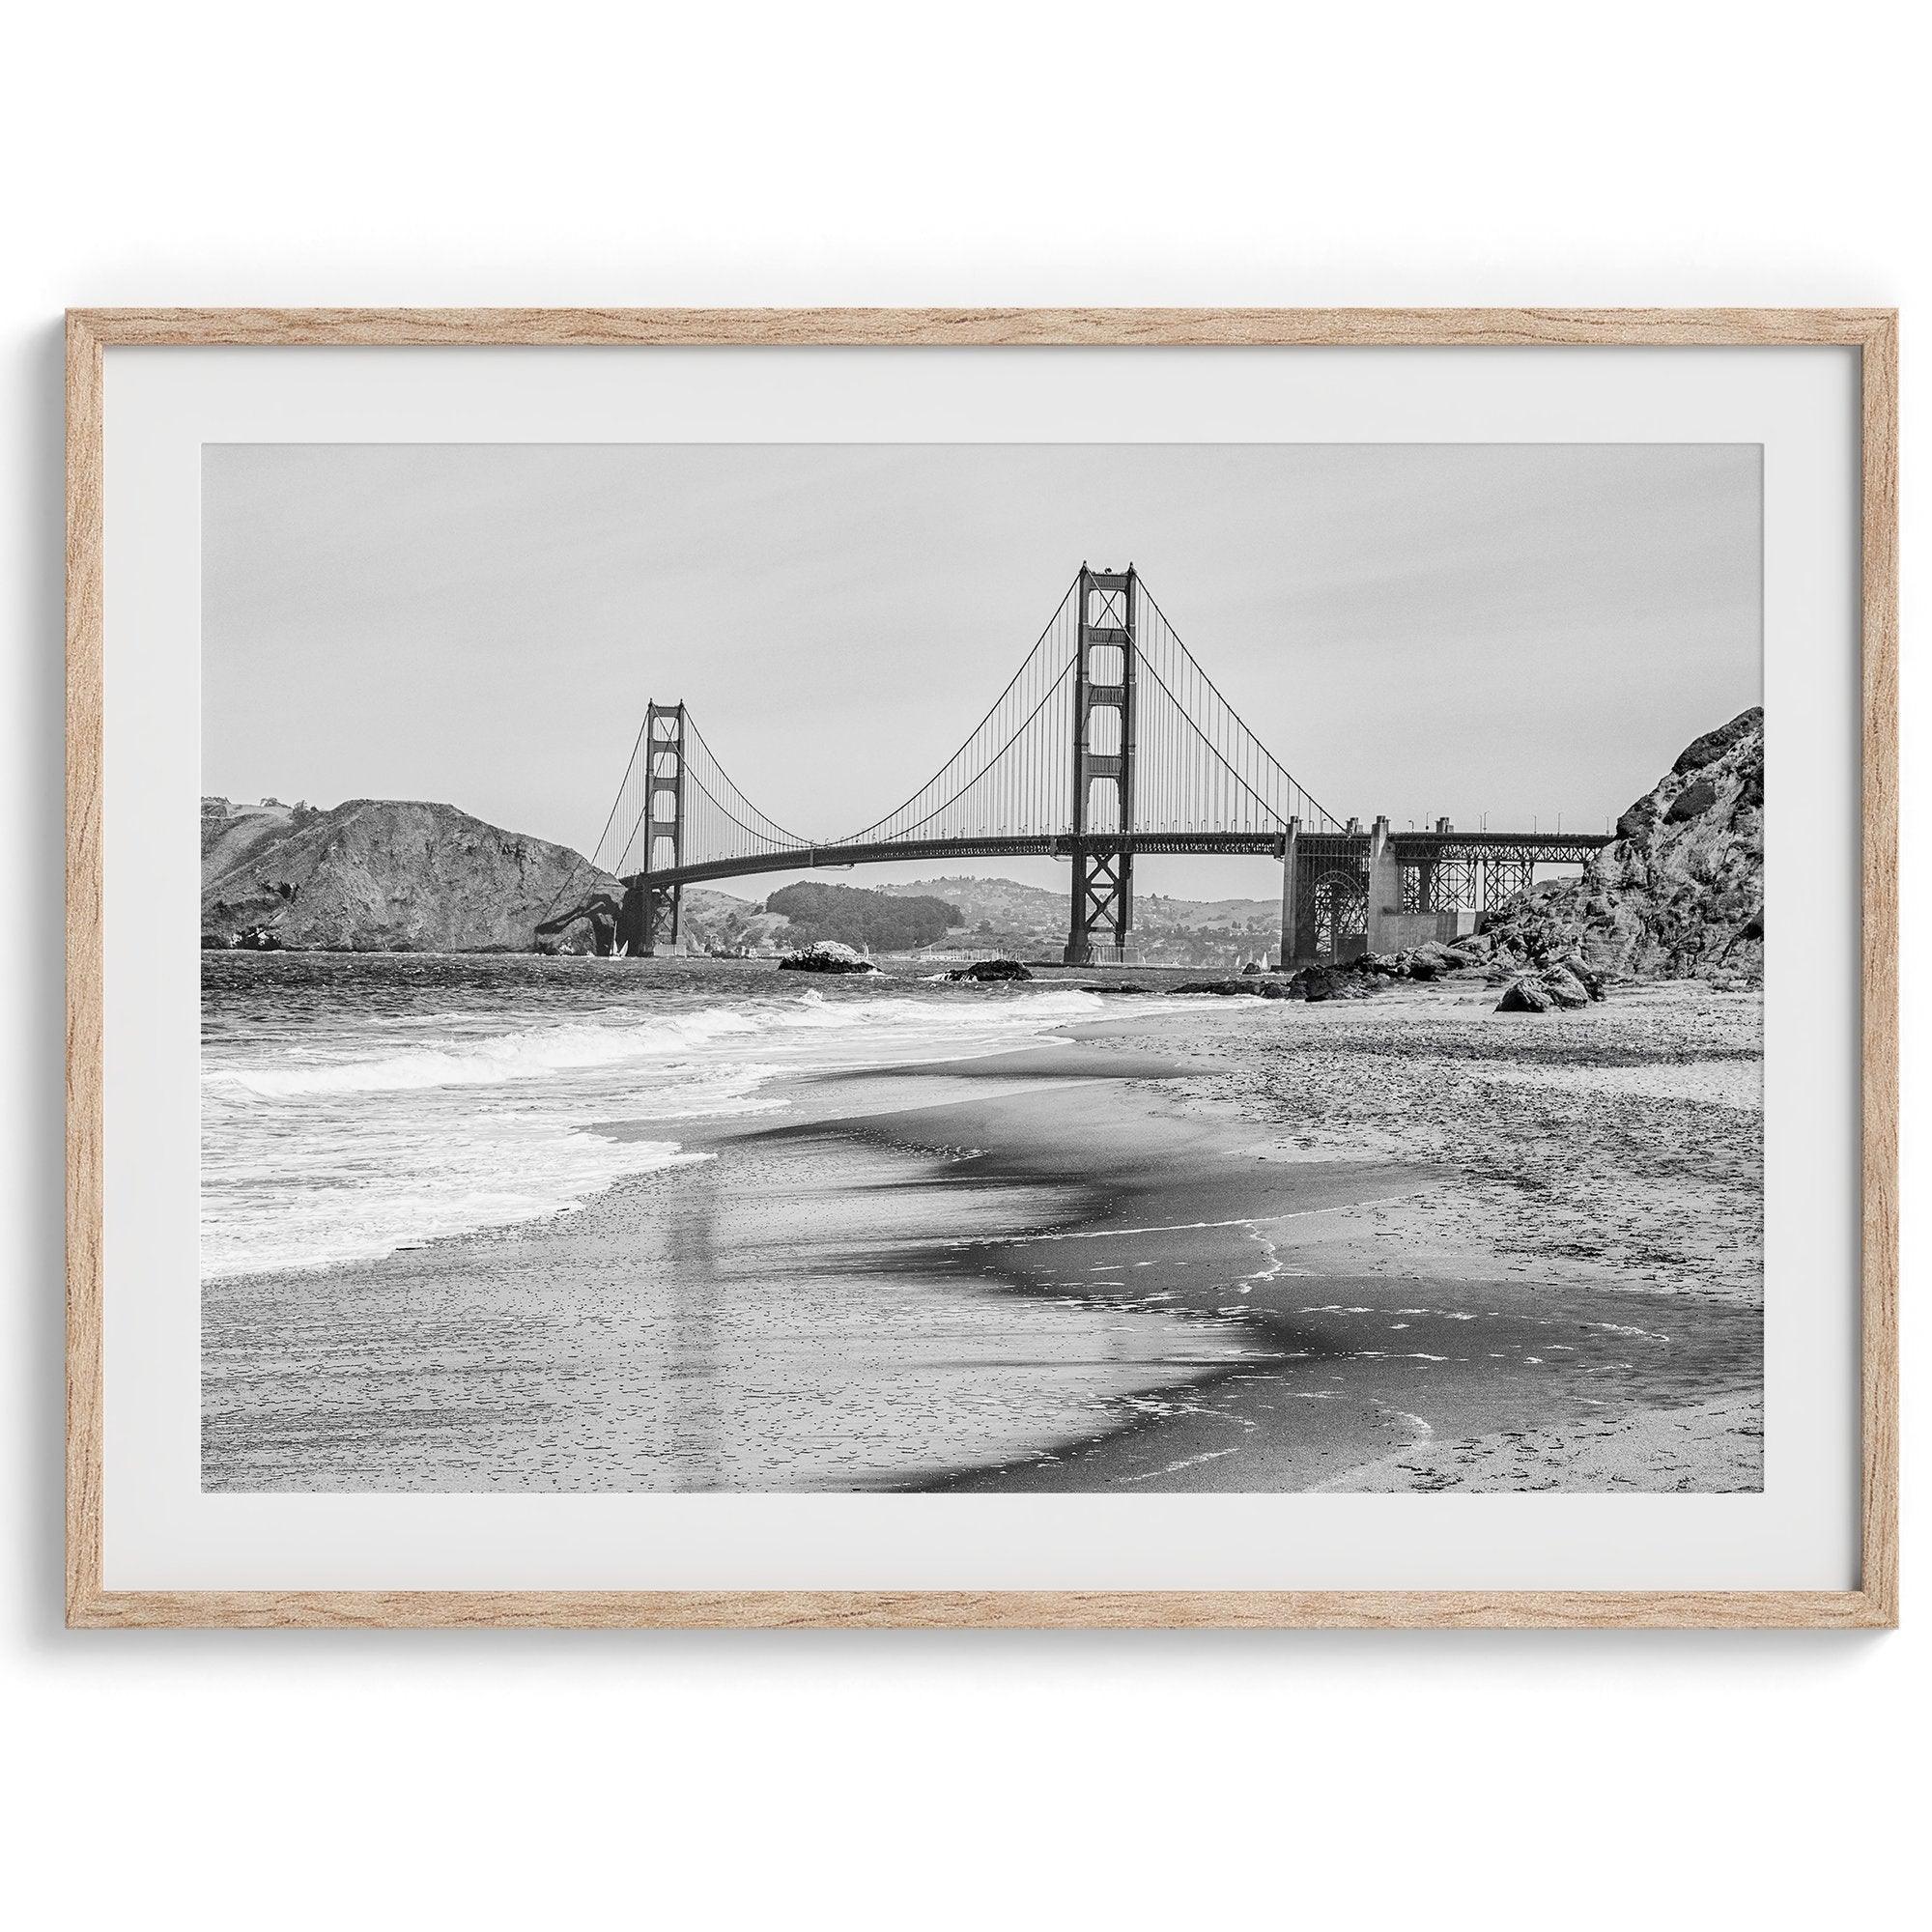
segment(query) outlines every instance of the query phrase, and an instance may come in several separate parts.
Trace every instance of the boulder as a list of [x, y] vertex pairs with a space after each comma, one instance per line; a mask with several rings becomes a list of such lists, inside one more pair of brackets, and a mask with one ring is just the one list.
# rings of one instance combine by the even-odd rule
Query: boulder
[[1449, 973], [1475, 963], [1481, 955], [1462, 952], [1439, 941], [1428, 941], [1398, 956], [1399, 964], [1406, 978], [1427, 981], [1437, 980]]
[[1511, 980], [1494, 1009], [1498, 1012], [1520, 1013], [1542, 1013], [1551, 1010], [1555, 1003], [1537, 978], [1526, 976]]
[[1294, 978], [1301, 990], [1300, 996], [1312, 1003], [1372, 997], [1377, 989], [1376, 980], [1369, 976], [1341, 968], [1317, 966], [1305, 969]]
[[821, 941], [784, 954], [779, 961], [779, 969], [832, 974], [867, 974], [879, 971], [874, 963], [859, 954], [852, 949], [835, 941]]
[[1177, 994], [1207, 994], [1222, 996], [1239, 995], [1261, 997], [1261, 987], [1241, 979], [1187, 982], [1174, 986], [1171, 991]]
[[948, 980], [953, 981], [994, 982], [1030, 980], [1035, 977], [1029, 968], [1015, 960], [1002, 958], [978, 961], [947, 973]]
[[1600, 1002], [1606, 998], [1607, 982], [1605, 975], [1588, 964], [1579, 956], [1572, 954], [1554, 963], [1580, 983], [1591, 1001]]
[[1588, 1007], [1591, 997], [1584, 983], [1564, 966], [1558, 964], [1546, 967], [1537, 977], [1537, 981], [1551, 1003], [1564, 1009], [1574, 1009]]

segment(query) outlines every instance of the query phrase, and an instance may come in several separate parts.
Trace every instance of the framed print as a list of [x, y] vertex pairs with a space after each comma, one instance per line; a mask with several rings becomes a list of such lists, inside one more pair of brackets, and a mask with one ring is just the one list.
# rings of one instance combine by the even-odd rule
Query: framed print
[[1895, 318], [1888, 311], [86, 311], [69, 317], [69, 1605], [73, 1625], [1886, 1625], [1896, 1621]]

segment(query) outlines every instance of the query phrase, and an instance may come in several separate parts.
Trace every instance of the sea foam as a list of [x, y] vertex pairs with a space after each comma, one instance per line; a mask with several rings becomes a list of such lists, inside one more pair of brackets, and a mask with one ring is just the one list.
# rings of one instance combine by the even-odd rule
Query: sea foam
[[753, 1012], [720, 1007], [636, 1022], [564, 1025], [513, 1031], [369, 1058], [280, 1059], [276, 1064], [218, 1066], [203, 1071], [205, 1088], [225, 1088], [270, 1098], [495, 1085], [699, 1053], [722, 1041], [742, 1041], [758, 1035], [778, 1041], [801, 1033], [867, 1036], [876, 1045], [943, 1049], [952, 1043], [970, 1052], [982, 1041], [1017, 1032], [1032, 1033], [1050, 1020], [1084, 1017], [1102, 1009], [1099, 997], [1079, 992], [1051, 992], [1000, 1008], [950, 1010], [887, 999], [831, 1003], [810, 990], [792, 1006]]
[[[1099, 997], [1068, 989], [912, 996], [898, 990], [779, 991], [767, 983], [742, 1002], [642, 1005], [586, 995], [553, 1019], [553, 997], [517, 989], [513, 1000], [452, 1006], [448, 987], [426, 986], [413, 1012], [320, 1003], [224, 1018], [204, 1046], [202, 1249], [205, 1275], [312, 1268], [377, 1258], [434, 1238], [521, 1223], [567, 1209], [623, 1179], [692, 1161], [672, 1123], [783, 1108], [787, 1074], [976, 1058], [1103, 1011]], [[618, 1120], [639, 1123], [641, 1139], [593, 1131]]]

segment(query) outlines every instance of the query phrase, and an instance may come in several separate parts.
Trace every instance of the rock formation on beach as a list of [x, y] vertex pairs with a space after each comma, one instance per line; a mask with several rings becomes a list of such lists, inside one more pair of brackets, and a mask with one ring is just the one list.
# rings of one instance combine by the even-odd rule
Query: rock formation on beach
[[498, 829], [444, 804], [356, 799], [327, 810], [266, 800], [255, 806], [202, 799], [202, 931], [204, 945], [374, 952], [529, 951], [534, 924], [550, 910], [601, 892], [620, 895], [622, 887], [566, 847]]
[[879, 970], [873, 962], [864, 957], [851, 948], [836, 941], [818, 941], [786, 953], [778, 961], [780, 969], [831, 974], [873, 974]]
[[1764, 736], [1762, 708], [1755, 706], [1688, 746], [1667, 773], [1618, 820], [1615, 839], [1581, 875], [1522, 895], [1492, 916], [1484, 931], [1499, 963], [1534, 966], [1574, 956], [1600, 972], [1642, 978], [1696, 978], [1735, 986], [1758, 982], [1763, 971], [1763, 844]]
[[1603, 977], [1576, 957], [1550, 962], [1535, 972], [1522, 974], [1511, 979], [1494, 1009], [1500, 1013], [1538, 1013], [1557, 1009], [1578, 1009], [1605, 997], [1605, 982]]
[[994, 982], [1032, 980], [1035, 976], [1023, 963], [1011, 959], [994, 958], [975, 962], [949, 972], [945, 977], [951, 981]]

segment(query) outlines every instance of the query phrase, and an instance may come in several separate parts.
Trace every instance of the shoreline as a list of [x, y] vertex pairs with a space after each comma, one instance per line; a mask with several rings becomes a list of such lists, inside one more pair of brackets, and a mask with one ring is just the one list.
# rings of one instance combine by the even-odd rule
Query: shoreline
[[[933, 1245], [916, 1264], [941, 1279], [969, 1274], [1013, 1295], [1236, 1321], [1257, 1339], [1240, 1361], [1151, 1389], [1110, 1428], [996, 1466], [966, 1466], [905, 1488], [965, 1492], [1203, 1489], [1750, 1490], [1761, 1485], [1761, 1314], [1755, 1297], [1724, 1282], [1686, 1285], [1681, 1258], [1659, 1258], [1661, 1286], [1566, 1241], [1543, 1242], [1548, 1205], [1516, 1209], [1540, 1259], [1524, 1263], [1497, 1214], [1493, 1176], [1407, 1154], [1376, 1160], [1349, 1151], [1333, 1128], [1291, 1143], [1214, 1082], [1216, 1062], [1246, 1057], [1268, 1020], [1287, 1033], [1309, 1009], [1239, 1000], [1182, 1013], [1111, 1015], [1064, 1027], [1069, 1038], [974, 1061], [817, 1076], [821, 1088], [863, 1082], [866, 1104], [817, 1120], [767, 1125], [749, 1136], [785, 1142], [852, 1141], [950, 1159], [987, 1188], [1056, 1179], [1080, 1188], [1079, 1233]], [[1718, 1042], [1709, 1055], [1643, 1057], [1628, 1039], [1608, 1045], [1595, 1081], [1561, 1080], [1586, 1107], [1605, 1091], [1676, 1120], [1683, 1105], [1727, 1105], [1747, 1048]], [[1321, 1032], [1360, 1039], [1406, 1020], [1481, 1028], [1493, 995], [1435, 990], [1319, 1014]], [[1556, 1046], [1553, 1031], [1503, 1021], [1497, 1064], [1484, 1068], [1505, 1108], [1539, 1096], [1538, 1056]], [[1048, 1266], [1036, 1254], [1065, 1242], [1106, 1241], [1119, 1265]], [[1467, 1199], [1480, 1199], [1490, 1238], [1440, 1239]], [[1629, 1023], [1677, 996], [1641, 989], [1621, 1016]], [[946, 1093], [991, 1079], [1009, 1084], [1007, 1094]], [[1259, 1250], [1268, 1257], [1264, 1285], [1250, 1264]]]
[[[1254, 1339], [1248, 1352], [1220, 1369], [1151, 1390], [1109, 1430], [989, 1468], [973, 1466], [906, 1487], [949, 1492], [1667, 1489], [1750, 1489], [1759, 1483], [1758, 1322], [1754, 1311], [1711, 1293], [1649, 1291], [1591, 1269], [1545, 1269], [1528, 1281], [1427, 1245], [1436, 1197], [1459, 1181], [1424, 1162], [1362, 1159], [1328, 1149], [1294, 1149], [1203, 1088], [1202, 1068], [1148, 1052], [1161, 1037], [1203, 1044], [1202, 1028], [1187, 1014], [1083, 1023], [1074, 1046], [1033, 1049], [1034, 1079], [1076, 1082], [1047, 1096], [1023, 1091], [764, 1129], [772, 1139], [846, 1138], [957, 1159], [981, 1186], [1023, 1185], [1065, 1169], [1068, 1146], [1089, 1146], [1078, 1231], [934, 1245], [923, 1264], [938, 1275], [969, 1274], [1020, 1297], [1072, 1298], [1123, 1313], [1158, 1306], [1186, 1320], [1233, 1321]], [[1225, 1045], [1226, 1022], [1216, 1018], [1205, 1039]], [[1387, 1268], [1392, 1242], [1405, 1264]]]
[[[205, 1436], [219, 1487], [259, 1488], [276, 1463], [338, 1443], [340, 1487], [853, 1488], [952, 1492], [1379, 1490], [1752, 1490], [1761, 1484], [1761, 1303], [1747, 1255], [1713, 1259], [1706, 1235], [1757, 1211], [1754, 1201], [1687, 1215], [1681, 1253], [1649, 1243], [1637, 1267], [1585, 1237], [1608, 1163], [1653, 1220], [1673, 1188], [1696, 1210], [1696, 1173], [1667, 1155], [1688, 1122], [1724, 1130], [1721, 1184], [1737, 1194], [1746, 1134], [1735, 1093], [1748, 1039], [1691, 1055], [1710, 1019], [1685, 997], [1617, 1001], [1560, 1028], [1547, 1016], [1490, 1024], [1476, 994], [1434, 991], [1330, 1009], [1243, 1000], [1062, 1024], [1055, 1037], [976, 1058], [805, 1074], [786, 1089], [801, 1114], [679, 1122], [692, 1167], [632, 1178], [546, 1221], [450, 1238], [329, 1274], [332, 1302], [376, 1324], [414, 1307], [443, 1348], [450, 1328], [549, 1350], [526, 1378], [557, 1445], [548, 1466], [508, 1479], [488, 1461], [516, 1414], [497, 1377], [440, 1359], [436, 1393], [397, 1420], [341, 1366], [355, 1321], [315, 1341], [331, 1384], [293, 1422], [257, 1363], [242, 1373], [277, 1453], [235, 1454], [251, 1419], [234, 1407]], [[923, 1446], [898, 1474], [856, 1461], [841, 1481], [833, 1412], [812, 1418], [831, 1378], [860, 1431], [875, 1425]], [[277, 1321], [316, 1319], [283, 1277], [204, 1285], [260, 1337]], [[636, 1381], [635, 1362], [673, 1345], [712, 1362], [709, 1389], [673, 1379], [661, 1399]], [[1548, 1084], [1538, 1070], [1562, 1031], [1567, 1062], [1590, 1023], [1605, 1080]], [[809, 1441], [813, 1479], [776, 1482], [745, 1434]], [[1568, 1146], [1569, 1206], [1529, 1185], [1524, 1160]], [[661, 1138], [667, 1125], [646, 1116], [592, 1126], [614, 1138]], [[694, 1466], [639, 1480], [645, 1439]], [[1372, 1076], [1396, 1068], [1395, 1121]], [[1639, 1127], [1656, 1173], [1628, 1166]], [[1703, 1097], [1703, 1065], [1734, 1067]], [[559, 1378], [582, 1407], [556, 1415]], [[599, 1442], [624, 1431], [629, 1463]], [[660, 1317], [671, 1339], [629, 1331]]]

